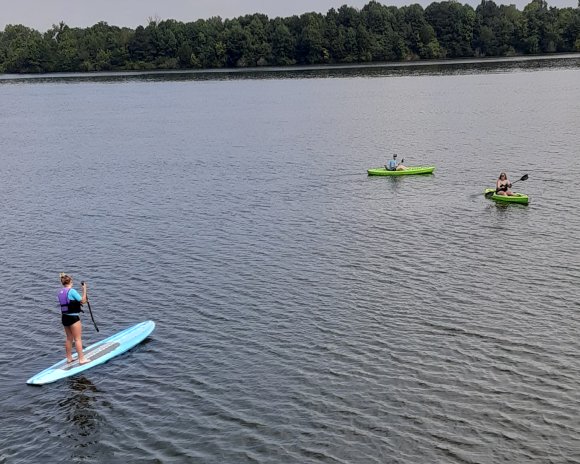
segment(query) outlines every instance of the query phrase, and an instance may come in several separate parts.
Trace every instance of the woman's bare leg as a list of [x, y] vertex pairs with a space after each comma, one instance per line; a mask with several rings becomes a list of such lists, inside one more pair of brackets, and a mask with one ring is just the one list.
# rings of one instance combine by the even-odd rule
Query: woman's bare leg
[[72, 331], [71, 331], [69, 326], [64, 326], [65, 336], [65, 346], [66, 358], [69, 363], [73, 361], [72, 356], [72, 350], [73, 336]]
[[80, 321], [78, 321], [71, 325], [69, 328], [73, 337], [75, 342], [75, 346], [78, 356], [79, 364], [84, 364], [89, 362], [85, 357], [83, 353], [82, 338], [82, 325]]

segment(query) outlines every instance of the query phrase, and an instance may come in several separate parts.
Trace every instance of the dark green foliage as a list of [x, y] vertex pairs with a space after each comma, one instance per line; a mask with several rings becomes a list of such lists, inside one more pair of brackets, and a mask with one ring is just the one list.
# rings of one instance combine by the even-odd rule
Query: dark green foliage
[[580, 51], [580, 8], [550, 8], [545, 0], [533, 0], [520, 12], [515, 6], [498, 5], [492, 0], [483, 0], [476, 9], [452, 0], [432, 3], [425, 9], [417, 4], [397, 8], [372, 0], [360, 10], [346, 5], [328, 11], [325, 15], [318, 13], [306, 13], [300, 16], [270, 19], [261, 13], [225, 20], [218, 17], [187, 23], [171, 20], [160, 21], [151, 19], [147, 25], [135, 29], [121, 28], [102, 22], [86, 29], [72, 28], [61, 22], [43, 34], [21, 25], [8, 25], [0, 34], [0, 72], [14, 73], [66, 72], [113, 70], [180, 69], [265, 66], [274, 65], [349, 63], [486, 56], [507, 56], [527, 54]]
[[456, 2], [452, 1], [444, 1], [446, 2], [433, 3], [428, 6], [425, 11], [425, 17], [427, 21], [433, 28], [443, 51], [442, 52], [443, 57], [450, 58], [466, 57], [473, 56], [472, 43], [476, 16], [474, 9], [467, 5], [463, 6]]
[[45, 41], [39, 32], [21, 25], [8, 25], [0, 37], [0, 56], [2, 59], [1, 68], [4, 72], [13, 73], [17, 73], [21, 72], [28, 73], [43, 72], [47, 67], [46, 59], [50, 54], [49, 43]]
[[271, 49], [271, 64], [278, 65], [292, 65], [296, 63], [295, 52], [295, 47], [296, 39], [291, 33], [289, 27], [280, 18], [276, 18], [271, 25], [270, 39]]

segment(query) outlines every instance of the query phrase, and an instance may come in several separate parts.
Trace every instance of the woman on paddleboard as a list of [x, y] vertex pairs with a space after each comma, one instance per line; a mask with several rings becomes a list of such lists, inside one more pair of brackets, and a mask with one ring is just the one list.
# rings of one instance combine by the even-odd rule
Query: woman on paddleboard
[[61, 273], [60, 277], [63, 287], [58, 294], [58, 298], [61, 310], [63, 324], [66, 337], [65, 343], [66, 357], [68, 363], [73, 362], [72, 353], [72, 345], [74, 341], [78, 357], [79, 364], [84, 364], [88, 362], [83, 353], [82, 342], [82, 327], [80, 319], [80, 314], [82, 311], [81, 306], [87, 302], [87, 288], [86, 283], [82, 282], [82, 297], [73, 287], [73, 280], [71, 276]]
[[501, 172], [496, 184], [496, 192], [498, 195], [511, 196], [514, 194], [510, 191], [510, 189], [512, 185], [508, 178], [506, 172]]

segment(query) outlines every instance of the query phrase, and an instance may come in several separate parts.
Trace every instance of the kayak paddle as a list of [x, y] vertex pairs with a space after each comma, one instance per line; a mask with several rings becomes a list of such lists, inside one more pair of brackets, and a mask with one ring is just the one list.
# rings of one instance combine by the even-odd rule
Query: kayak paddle
[[[90, 303], [87, 296], [87, 298], [86, 301], [88, 306], [89, 312], [94, 326], [97, 332], [99, 332], [99, 329], [95, 321], [91, 308]], [[81, 285], [84, 285], [84, 280], [82, 283], [81, 281]]]
[[[489, 192], [485, 193], [485, 198], [490, 198], [495, 194], [497, 193], [497, 189], [496, 189]], [[525, 174], [519, 179], [513, 182], [512, 185], [520, 181], [525, 181], [529, 178], [528, 174]]]

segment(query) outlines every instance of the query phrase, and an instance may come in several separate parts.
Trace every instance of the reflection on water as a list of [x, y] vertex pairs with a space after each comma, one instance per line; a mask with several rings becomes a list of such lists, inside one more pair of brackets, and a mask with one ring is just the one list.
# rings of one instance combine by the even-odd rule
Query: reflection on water
[[68, 392], [67, 396], [58, 403], [59, 411], [66, 425], [66, 438], [70, 440], [72, 445], [68, 451], [72, 460], [78, 462], [90, 457], [95, 458], [95, 452], [90, 448], [99, 443], [100, 431], [102, 420], [98, 412], [97, 400], [100, 392], [96, 386], [85, 376], [67, 378], [62, 384], [64, 392]]
[[577, 68], [580, 64], [580, 54], [568, 54], [561, 56], [546, 56], [536, 57], [532, 56], [481, 60], [472, 59], [441, 61], [427, 61], [363, 64], [295, 67], [282, 67], [199, 70], [156, 71], [83, 73], [66, 73], [35, 75], [0, 75], [0, 84], [15, 83], [25, 80], [37, 82], [88, 81], [96, 82], [143, 81], [217, 81], [246, 79], [251, 80], [269, 79], [344, 78], [364, 77], [371, 78], [394, 76], [433, 75], [457, 75], [490, 73], [552, 69]]
[[[440, 70], [471, 75], [414, 77], [414, 73], [438, 73], [441, 66], [244, 73], [181, 73], [88, 79], [9, 81], [20, 85], [0, 85], [0, 209], [0, 262], [23, 282], [34, 283], [34, 301], [25, 325], [14, 323], [14, 285], [0, 285], [0, 338], [7, 347], [20, 347], [19, 357], [4, 366], [0, 392], [0, 452], [10, 464], [67, 462], [118, 463], [421, 463], [579, 462], [579, 345], [580, 215], [579, 163], [580, 69], [557, 69], [554, 62], [453, 65]], [[36, 388], [25, 388], [24, 380], [62, 357], [61, 324], [43, 305], [54, 302], [56, 268], [90, 280], [91, 296], [101, 334], [94, 333], [85, 314], [87, 344], [136, 322], [153, 318], [159, 326], [151, 340], [109, 363], [87, 370], [83, 376]], [[501, 205], [484, 198], [483, 190], [494, 183], [500, 170], [531, 175], [520, 191], [530, 195], [531, 206]], [[366, 169], [383, 164], [395, 152], [410, 164], [435, 164], [435, 175], [394, 178], [368, 177]], [[410, 78], [323, 79], [318, 77], [391, 76], [401, 72]], [[209, 79], [270, 79], [197, 83]], [[529, 66], [542, 72], [503, 72]]]
[[66, 379], [66, 383], [71, 394], [61, 401], [59, 405], [65, 416], [65, 420], [75, 426], [79, 436], [88, 436], [96, 430], [98, 417], [93, 406], [96, 399], [95, 395], [98, 391], [95, 385], [85, 377], [83, 376]]

